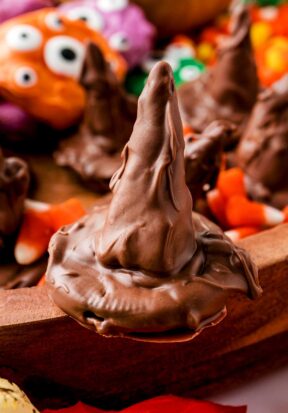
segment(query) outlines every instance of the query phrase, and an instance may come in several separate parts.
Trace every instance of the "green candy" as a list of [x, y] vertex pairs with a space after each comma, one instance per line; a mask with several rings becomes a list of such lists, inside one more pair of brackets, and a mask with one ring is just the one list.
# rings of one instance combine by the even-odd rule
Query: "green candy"
[[147, 73], [143, 70], [139, 68], [138, 68], [127, 74], [125, 82], [125, 87], [128, 93], [138, 96], [140, 95], [144, 87], [147, 77]]
[[244, 0], [244, 3], [249, 4], [256, 4], [260, 6], [260, 7], [271, 6], [277, 6], [283, 3], [285, 3], [288, 1], [284, 0]]
[[175, 82], [176, 86], [180, 86], [182, 84], [190, 81], [195, 79], [201, 75], [201, 73], [205, 71], [205, 66], [203, 63], [196, 59], [192, 58], [181, 58], [178, 63], [178, 67], [174, 70], [174, 74]]
[[[172, 65], [176, 87], [184, 83], [196, 79], [203, 72], [205, 71], [205, 65], [197, 59], [190, 57], [182, 58], [181, 57], [178, 61], [174, 61]], [[148, 73], [142, 69], [138, 68], [129, 73], [126, 78], [125, 85], [127, 91], [137, 96], [141, 94], [148, 76]]]

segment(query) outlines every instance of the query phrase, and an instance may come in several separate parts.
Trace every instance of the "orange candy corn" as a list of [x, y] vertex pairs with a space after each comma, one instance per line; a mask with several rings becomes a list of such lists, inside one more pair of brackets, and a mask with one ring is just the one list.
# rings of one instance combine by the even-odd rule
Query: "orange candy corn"
[[184, 139], [186, 139], [192, 135], [193, 135], [193, 128], [192, 130], [191, 126], [187, 125], [183, 125], [183, 131]]
[[283, 209], [282, 213], [283, 212], [285, 217], [285, 221], [283, 222], [288, 223], [288, 206], [287, 206]]
[[45, 285], [46, 281], [46, 275], [45, 273], [39, 281], [37, 285], [40, 286]]
[[227, 170], [221, 171], [218, 177], [217, 184], [217, 188], [226, 199], [228, 199], [236, 195], [246, 196], [246, 192], [244, 180], [244, 174], [241, 168], [236, 167]]
[[219, 189], [215, 188], [207, 193], [206, 198], [207, 196], [207, 202], [210, 209], [212, 213], [215, 217], [219, 223], [219, 224], [225, 228], [229, 227], [228, 226], [226, 215], [226, 201], [225, 199], [219, 190]]
[[225, 235], [229, 237], [230, 238], [232, 242], [237, 242], [237, 241], [246, 237], [257, 233], [260, 232], [260, 229], [256, 227], [240, 227], [231, 230], [225, 231]]
[[60, 204], [51, 205], [50, 210], [50, 224], [55, 232], [60, 228], [65, 225], [67, 225], [74, 222], [86, 213], [85, 209], [83, 208], [82, 204], [77, 198], [72, 198]]
[[284, 213], [272, 207], [259, 203], [250, 201], [244, 196], [236, 195], [228, 200], [226, 210], [226, 215], [228, 222], [231, 227], [236, 227], [249, 226], [253, 227], [274, 226], [284, 222], [285, 217]]
[[50, 225], [49, 206], [38, 202], [30, 201], [26, 204], [26, 208], [23, 215], [23, 222], [19, 233], [14, 252], [15, 258], [18, 263], [23, 265], [27, 265], [32, 263], [42, 256], [46, 252], [49, 241], [53, 233], [53, 231]]
[[51, 205], [35, 201], [31, 201], [29, 200], [24, 203], [26, 207], [24, 212], [22, 225], [19, 233], [14, 252], [15, 258], [18, 263], [24, 265], [30, 264], [39, 259], [47, 250], [51, 236], [62, 226], [72, 223], [85, 214], [85, 210], [78, 199], [70, 199], [63, 203], [55, 205]]

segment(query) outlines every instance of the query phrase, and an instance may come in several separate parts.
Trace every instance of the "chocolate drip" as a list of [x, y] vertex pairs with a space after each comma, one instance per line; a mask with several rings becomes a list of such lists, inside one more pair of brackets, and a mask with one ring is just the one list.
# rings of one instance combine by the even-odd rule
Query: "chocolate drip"
[[0, 252], [2, 247], [5, 247], [5, 243], [9, 241], [9, 237], [14, 235], [19, 225], [22, 215], [24, 204], [28, 189], [29, 183], [29, 176], [27, 164], [23, 160], [13, 157], [5, 159], [1, 150], [0, 151]]
[[287, 78], [283, 78], [283, 80], [272, 88], [263, 92], [259, 97], [246, 130], [240, 143], [237, 152], [237, 159], [239, 164], [245, 171], [248, 192], [252, 198], [269, 203], [281, 209], [288, 204], [288, 111], [288, 89]]
[[80, 81], [86, 92], [86, 107], [83, 121], [77, 134], [61, 143], [55, 157], [57, 163], [62, 166], [68, 166], [75, 170], [87, 184], [100, 191], [108, 191], [111, 177], [121, 164], [121, 152], [132, 131], [134, 122], [136, 118], [137, 103], [135, 99], [126, 94], [109, 65], [105, 60], [99, 48], [94, 43], [88, 43], [86, 55]]
[[123, 152], [123, 163], [112, 179], [113, 198], [110, 204], [97, 208], [90, 214], [55, 234], [49, 246], [50, 257], [47, 272], [47, 278], [52, 296], [57, 305], [83, 325], [107, 336], [125, 336], [148, 341], [181, 341], [191, 339], [203, 328], [219, 322], [226, 314], [226, 300], [229, 291], [243, 291], [254, 297], [260, 294], [261, 290], [258, 283], [257, 272], [247, 253], [233, 245], [217, 226], [202, 216], [192, 213], [192, 200], [188, 189], [185, 184], [184, 146], [181, 124], [172, 72], [168, 64], [163, 62], [154, 67], [139, 101], [137, 120], [131, 137]]
[[257, 75], [250, 38], [250, 28], [251, 24], [250, 19], [249, 12], [246, 6], [239, 4], [233, 8], [230, 35], [228, 38], [223, 40], [218, 51], [218, 60], [213, 68], [194, 81], [187, 83], [180, 87], [179, 92], [180, 111], [184, 123], [188, 124], [197, 132], [202, 132], [213, 120], [228, 120], [236, 124], [239, 128], [239, 135], [241, 134], [251, 110], [257, 98], [258, 90], [258, 80]]

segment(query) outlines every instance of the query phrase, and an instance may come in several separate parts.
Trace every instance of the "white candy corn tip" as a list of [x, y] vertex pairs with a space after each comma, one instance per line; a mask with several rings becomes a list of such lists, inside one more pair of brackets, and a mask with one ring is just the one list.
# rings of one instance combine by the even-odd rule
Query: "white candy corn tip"
[[275, 208], [269, 206], [265, 206], [264, 208], [265, 224], [269, 226], [274, 226], [283, 223], [285, 219], [285, 217], [284, 213], [280, 211]]
[[29, 209], [40, 212], [47, 211], [50, 207], [50, 205], [46, 203], [33, 200], [29, 199], [26, 199], [25, 202], [25, 208], [26, 210]]
[[23, 265], [27, 265], [31, 264], [40, 258], [39, 253], [35, 247], [27, 245], [21, 242], [20, 242], [15, 245], [14, 255], [16, 260], [18, 264]]
[[129, 3], [128, 0], [98, 0], [97, 7], [98, 5], [99, 9], [105, 12], [113, 12], [122, 10], [128, 7]]
[[23, 391], [21, 391], [17, 385], [8, 381], [4, 379], [0, 378], [0, 413], [39, 413], [37, 409], [33, 406]]
[[225, 231], [225, 234], [231, 241], [235, 243], [236, 242], [240, 240], [241, 238], [241, 237], [238, 231], [236, 230], [227, 230], [229, 231]]

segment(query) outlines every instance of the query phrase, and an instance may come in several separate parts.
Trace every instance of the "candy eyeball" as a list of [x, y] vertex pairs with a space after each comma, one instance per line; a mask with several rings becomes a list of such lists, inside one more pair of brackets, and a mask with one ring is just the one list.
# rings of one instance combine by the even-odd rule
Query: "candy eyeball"
[[115, 33], [110, 37], [109, 42], [111, 48], [116, 50], [122, 52], [128, 51], [130, 48], [130, 42], [126, 34], [125, 33], [117, 32], [119, 33]]
[[192, 66], [186, 66], [181, 69], [179, 75], [182, 81], [187, 82], [191, 81], [199, 77], [201, 73], [201, 70], [196, 66]]
[[54, 31], [56, 31], [58, 32], [63, 30], [64, 26], [60, 16], [56, 13], [54, 12], [48, 13], [45, 19], [45, 23], [48, 28]]
[[23, 88], [29, 88], [37, 84], [38, 78], [36, 71], [30, 67], [21, 67], [16, 70], [14, 78], [17, 85]]
[[51, 71], [59, 75], [63, 75], [77, 79], [80, 74], [84, 59], [85, 51], [84, 45], [77, 40], [71, 37], [67, 36], [55, 36], [47, 42], [44, 51], [44, 59], [46, 64]]
[[279, 11], [277, 7], [269, 6], [271, 7], [264, 7], [259, 10], [259, 14], [262, 20], [263, 19], [265, 21], [271, 21], [275, 20], [278, 16], [279, 15]]
[[126, 9], [129, 5], [129, 1], [127, 0], [98, 0], [97, 5], [101, 11], [102, 10], [104, 12], [113, 12], [122, 10]]
[[81, 7], [78, 7], [74, 8], [67, 13], [67, 18], [73, 21], [82, 21], [86, 23], [88, 27], [94, 30], [101, 31], [102, 31], [105, 25], [103, 16], [95, 10], [89, 7], [83, 7], [85, 6]]
[[182, 58], [184, 58], [195, 57], [195, 53], [191, 47], [182, 45], [172, 45], [174, 44], [167, 46], [166, 52], [165, 54], [171, 58], [172, 58], [180, 60]]
[[36, 50], [41, 46], [43, 38], [42, 34], [39, 30], [34, 27], [30, 25], [23, 24], [21, 25], [17, 25], [13, 27], [7, 32], [6, 37], [6, 41], [8, 45], [12, 50], [19, 51], [27, 52], [31, 51]]

